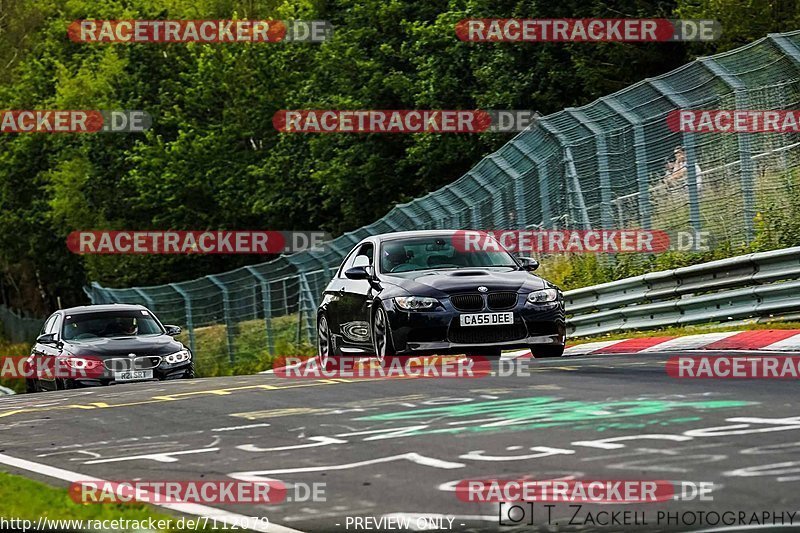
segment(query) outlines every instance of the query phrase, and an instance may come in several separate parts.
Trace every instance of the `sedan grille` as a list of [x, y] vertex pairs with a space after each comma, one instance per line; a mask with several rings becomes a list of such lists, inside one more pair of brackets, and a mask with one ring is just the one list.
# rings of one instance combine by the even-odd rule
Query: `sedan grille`
[[139, 370], [145, 370], [157, 367], [160, 363], [162, 358], [159, 356], [140, 356], [133, 358], [112, 358], [104, 360], [104, 366], [109, 370], [116, 371]]
[[450, 328], [449, 335], [450, 342], [458, 344], [480, 344], [500, 342], [506, 342], [524, 339], [527, 335], [527, 331], [524, 323], [520, 322], [512, 325], [485, 327], [462, 327], [456, 323]]
[[484, 301], [482, 296], [478, 294], [464, 294], [460, 295], [455, 295], [450, 298], [452, 304], [457, 310], [464, 311], [479, 311], [483, 309], [484, 305]]
[[512, 308], [516, 305], [518, 298], [517, 292], [493, 292], [488, 295], [488, 305], [489, 309], [496, 310], [508, 309]]

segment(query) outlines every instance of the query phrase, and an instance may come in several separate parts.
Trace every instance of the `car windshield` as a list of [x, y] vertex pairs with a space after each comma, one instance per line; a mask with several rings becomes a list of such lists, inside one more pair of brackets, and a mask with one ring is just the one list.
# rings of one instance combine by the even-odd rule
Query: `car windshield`
[[452, 244], [452, 236], [443, 236], [418, 237], [401, 240], [392, 240], [385, 242], [381, 245], [380, 263], [381, 271], [385, 273], [396, 273], [420, 270], [458, 268], [491, 267], [517, 267], [516, 261], [504, 250], [484, 250], [472, 251], [462, 250]]
[[61, 337], [65, 340], [85, 340], [97, 338], [122, 337], [163, 334], [163, 331], [158, 323], [147, 310], [121, 310], [117, 311], [74, 314], [66, 316]]

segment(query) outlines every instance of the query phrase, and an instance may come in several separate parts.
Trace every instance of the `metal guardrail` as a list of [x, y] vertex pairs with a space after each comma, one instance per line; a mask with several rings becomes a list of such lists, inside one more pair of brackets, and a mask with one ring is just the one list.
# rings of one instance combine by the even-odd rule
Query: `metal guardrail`
[[565, 292], [565, 302], [568, 315], [567, 327], [569, 336], [587, 336], [631, 330], [645, 330], [663, 327], [728, 321], [753, 317], [764, 317], [800, 311], [800, 246], [780, 250], [750, 254], [677, 269], [657, 272], [590, 287]]

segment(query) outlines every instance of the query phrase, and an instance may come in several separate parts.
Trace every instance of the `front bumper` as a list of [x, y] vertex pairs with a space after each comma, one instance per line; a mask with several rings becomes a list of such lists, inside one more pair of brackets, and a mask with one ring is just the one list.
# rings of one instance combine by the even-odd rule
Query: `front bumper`
[[[74, 386], [87, 387], [153, 381], [159, 381], [177, 379], [183, 379], [193, 374], [192, 369], [193, 360], [191, 359], [180, 363], [169, 364], [164, 361], [159, 362], [156, 366], [137, 365], [132, 368], [130, 366], [126, 367], [116, 364], [105, 364], [102, 375], [88, 377], [77, 377], [69, 380]], [[115, 371], [126, 371], [131, 369], [136, 370], [152, 370], [153, 374], [152, 378], [137, 380], [131, 380], [117, 381], [115, 378]]]
[[543, 304], [527, 304], [525, 294], [519, 294], [517, 304], [512, 308], [500, 310], [486, 309], [477, 312], [514, 312], [514, 325], [502, 326], [476, 326], [464, 327], [460, 326], [460, 315], [475, 313], [459, 311], [447, 300], [442, 301], [443, 308], [431, 311], [405, 311], [397, 308], [391, 300], [384, 301], [391, 328], [395, 350], [400, 354], [409, 354], [434, 351], [438, 352], [453, 351], [484, 347], [521, 348], [533, 345], [563, 345], [566, 341], [565, 315], [562, 301]]

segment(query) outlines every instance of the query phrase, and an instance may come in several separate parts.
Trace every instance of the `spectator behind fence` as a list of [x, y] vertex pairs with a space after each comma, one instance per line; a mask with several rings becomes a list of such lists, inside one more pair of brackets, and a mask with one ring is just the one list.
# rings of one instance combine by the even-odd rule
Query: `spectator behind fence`
[[[674, 160], [666, 162], [666, 174], [664, 177], [664, 183], [668, 186], [680, 186], [686, 181], [687, 171], [687, 160], [685, 150], [680, 144], [674, 150]], [[701, 167], [695, 162], [694, 166], [696, 177], [697, 188], [700, 190], [702, 181], [701, 174]]]

